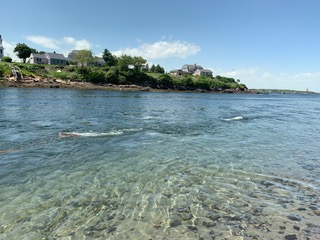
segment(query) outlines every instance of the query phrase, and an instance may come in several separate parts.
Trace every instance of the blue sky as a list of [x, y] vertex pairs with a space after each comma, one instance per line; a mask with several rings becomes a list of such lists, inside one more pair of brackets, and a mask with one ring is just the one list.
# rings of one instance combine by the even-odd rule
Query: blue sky
[[63, 0], [47, 1], [39, 0], [25, 1], [19, 0], [1, 1], [1, 18], [0, 31], [5, 49], [5, 54], [18, 61], [12, 50], [17, 43], [24, 43], [40, 51], [58, 52], [67, 55], [72, 49], [89, 49], [99, 57], [105, 48], [117, 55], [124, 54], [142, 56], [151, 64], [160, 64], [168, 72], [173, 69], [181, 68], [183, 64], [198, 64], [213, 71], [213, 75], [221, 75], [239, 79], [250, 88], [270, 88], [320, 91], [320, 33], [319, 29], [320, 17], [320, 0], [174, 0], [151, 1], [147, 0], [119, 0], [115, 1], [103, 0]]

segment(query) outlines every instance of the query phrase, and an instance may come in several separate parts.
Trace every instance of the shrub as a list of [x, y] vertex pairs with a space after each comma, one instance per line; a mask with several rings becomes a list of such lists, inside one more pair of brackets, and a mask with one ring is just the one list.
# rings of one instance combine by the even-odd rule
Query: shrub
[[87, 73], [86, 76], [87, 81], [95, 83], [99, 83], [106, 82], [106, 76], [105, 72], [101, 71], [91, 71]]
[[4, 56], [2, 59], [3, 62], [12, 62], [12, 58], [8, 56]]
[[52, 74], [53, 77], [56, 78], [65, 80], [69, 78], [67, 73], [66, 72], [62, 72], [61, 70], [61, 72], [53, 71]]
[[4, 75], [4, 70], [3, 66], [0, 66], [0, 77], [3, 77]]
[[210, 90], [211, 90], [211, 81], [208, 79], [204, 77], [200, 77], [199, 79], [194, 82], [195, 83], [195, 87], [199, 89]]
[[173, 80], [169, 74], [161, 74], [157, 80], [157, 84], [159, 88], [167, 89], [168, 88], [173, 88]]
[[107, 71], [106, 76], [106, 82], [108, 83], [117, 84], [119, 83], [118, 74], [118, 69], [116, 67], [112, 67]]

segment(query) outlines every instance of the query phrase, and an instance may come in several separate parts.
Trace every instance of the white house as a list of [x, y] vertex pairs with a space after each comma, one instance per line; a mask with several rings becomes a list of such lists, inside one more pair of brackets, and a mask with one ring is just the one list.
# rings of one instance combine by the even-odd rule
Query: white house
[[175, 77], [180, 78], [184, 76], [190, 75], [190, 73], [186, 71], [184, 71], [180, 69], [173, 69], [175, 70], [171, 70], [170, 73], [172, 75], [177, 76]]
[[68, 54], [68, 58], [73, 61], [75, 61], [75, 55], [81, 51], [82, 50], [73, 50]]
[[175, 69], [170, 71], [170, 74], [175, 76], [178, 77], [189, 75], [200, 76], [205, 76], [212, 77], [212, 71], [208, 69], [204, 69], [202, 66], [195, 64], [184, 64], [181, 69]]
[[63, 65], [63, 66], [67, 64], [67, 58], [65, 58], [63, 54], [59, 54], [55, 52], [51, 53], [47, 53], [49, 52], [45, 53], [46, 57], [48, 60], [48, 64], [57, 65]]
[[48, 64], [48, 60], [45, 56], [45, 54], [43, 54], [31, 53], [30, 57], [29, 58], [28, 63], [33, 64]]
[[65, 66], [67, 63], [67, 58], [65, 58], [63, 54], [59, 54], [55, 52], [51, 53], [45, 52], [47, 53], [42, 54], [32, 53], [31, 54], [28, 61], [31, 64], [44, 64], [57, 65], [61, 65]]
[[188, 72], [188, 73], [192, 74], [198, 69], [203, 69], [203, 67], [199, 65], [195, 64], [186, 64], [182, 66], [182, 71]]
[[212, 71], [208, 69], [196, 69], [194, 73], [192, 74], [195, 76], [206, 76], [211, 77], [212, 75]]

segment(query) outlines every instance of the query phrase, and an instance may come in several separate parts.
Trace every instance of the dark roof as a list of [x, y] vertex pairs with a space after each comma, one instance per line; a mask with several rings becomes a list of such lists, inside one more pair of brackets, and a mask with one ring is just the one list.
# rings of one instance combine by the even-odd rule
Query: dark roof
[[46, 53], [49, 58], [54, 59], [67, 60], [64, 56], [63, 54], [53, 53]]
[[196, 69], [196, 72], [198, 70], [202, 72], [207, 72], [211, 73], [213, 72], [209, 69]]
[[74, 54], [80, 52], [82, 50], [72, 50], [72, 52], [69, 52]]
[[82, 50], [73, 50], [68, 54], [68, 58], [72, 60], [73, 60], [76, 54]]
[[185, 67], [185, 66], [188, 67], [195, 67], [197, 69], [203, 69], [203, 67], [199, 65], [191, 64], [186, 64], [182, 66]]
[[169, 71], [173, 73], [174, 72], [181, 72], [183, 70], [179, 69], [172, 69], [174, 70]]
[[[31, 53], [32, 56], [36, 58], [46, 58], [45, 54], [43, 54]], [[30, 55], [30, 57], [31, 57], [31, 56]]]

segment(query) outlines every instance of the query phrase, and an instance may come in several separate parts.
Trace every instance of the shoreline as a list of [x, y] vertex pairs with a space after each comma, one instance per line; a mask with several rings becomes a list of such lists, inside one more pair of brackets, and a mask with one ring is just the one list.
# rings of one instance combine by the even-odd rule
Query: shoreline
[[16, 80], [12, 77], [8, 78], [0, 78], [0, 88], [55, 88], [70, 89], [93, 90], [98, 90], [121, 91], [135, 91], [158, 92], [177, 92], [200, 93], [204, 93], [221, 94], [225, 93], [246, 94], [271, 94], [269, 93], [278, 94], [320, 94], [320, 93], [308, 91], [301, 91], [282, 89], [284, 90], [276, 89], [252, 89], [242, 90], [236, 89], [214, 90], [210, 91], [203, 89], [188, 90], [180, 89], [182, 90], [174, 89], [164, 89], [141, 86], [133, 84], [127, 85], [105, 84], [97, 84], [89, 82], [84, 82], [68, 80], [56, 79], [30, 78], [25, 78], [21, 80]]
[[227, 89], [218, 91], [210, 91], [202, 89], [188, 90], [166, 89], [154, 88], [132, 84], [128, 85], [104, 84], [97, 84], [89, 82], [84, 82], [68, 80], [56, 79], [31, 78], [25, 78], [21, 80], [16, 80], [13, 78], [4, 78], [0, 80], [0, 88], [55, 88], [72, 89], [95, 90], [103, 90], [126, 91], [135, 91], [158, 92], [184, 92], [197, 93], [201, 92], [206, 93], [242, 93], [240, 94], [249, 93], [257, 93], [250, 90]]

